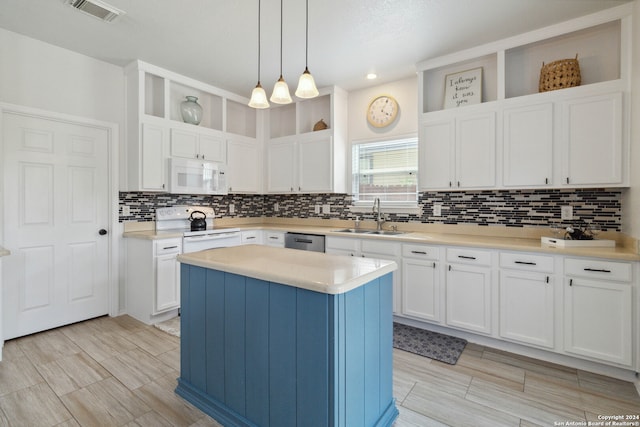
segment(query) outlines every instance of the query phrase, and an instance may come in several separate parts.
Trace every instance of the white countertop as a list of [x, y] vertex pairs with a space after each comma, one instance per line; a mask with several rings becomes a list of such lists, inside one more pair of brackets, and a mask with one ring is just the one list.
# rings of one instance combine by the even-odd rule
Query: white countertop
[[[365, 234], [343, 233], [334, 231], [345, 226], [311, 226], [296, 224], [245, 224], [236, 226], [243, 230], [252, 229], [261, 229], [265, 230], [299, 232], [338, 237], [366, 239], [375, 239], [405, 243], [459, 246], [501, 250], [510, 250], [545, 253], [557, 255], [568, 255], [628, 261], [640, 261], [640, 256], [632, 247], [620, 246], [612, 247], [558, 248], [542, 244], [539, 236], [532, 238], [527, 238], [511, 236], [491, 236], [476, 234], [457, 234], [442, 232], [430, 232], [407, 230], [403, 234], [395, 236], [385, 236]], [[168, 230], [158, 232], [154, 230], [126, 231], [123, 236], [127, 238], [150, 239], [163, 239], [182, 236], [181, 232]]]
[[313, 252], [257, 245], [244, 245], [235, 247], [214, 249], [179, 255], [177, 260], [183, 263], [245, 276], [328, 294], [338, 294], [345, 293], [397, 269], [397, 264], [391, 261], [368, 258], [346, 257]]

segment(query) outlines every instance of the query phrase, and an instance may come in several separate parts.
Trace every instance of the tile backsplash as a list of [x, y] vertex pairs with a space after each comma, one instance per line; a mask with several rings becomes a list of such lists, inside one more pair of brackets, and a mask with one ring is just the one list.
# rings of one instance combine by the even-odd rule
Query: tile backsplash
[[[496, 225], [516, 227], [533, 226], [548, 226], [550, 220], [561, 220], [561, 206], [573, 206], [574, 221], [561, 221], [568, 224], [599, 223], [604, 231], [621, 231], [622, 201], [622, 189], [559, 189], [554, 190], [504, 190], [449, 192], [423, 192], [419, 194], [418, 205], [422, 214], [389, 214], [389, 220], [395, 222], [405, 222], [479, 225], [488, 226]], [[235, 194], [222, 196], [185, 195], [139, 192], [120, 192], [119, 206], [130, 206], [130, 216], [120, 216], [119, 221], [155, 221], [155, 208], [177, 205], [202, 205], [214, 207], [217, 217], [270, 217], [293, 218], [318, 218], [351, 220], [358, 216], [364, 219], [373, 219], [373, 213], [355, 213], [350, 211], [352, 196], [345, 194], [250, 195]], [[330, 214], [315, 213], [316, 205], [330, 205]], [[433, 216], [433, 204], [441, 205], [442, 216]], [[230, 205], [234, 206], [234, 213], [230, 215]]]

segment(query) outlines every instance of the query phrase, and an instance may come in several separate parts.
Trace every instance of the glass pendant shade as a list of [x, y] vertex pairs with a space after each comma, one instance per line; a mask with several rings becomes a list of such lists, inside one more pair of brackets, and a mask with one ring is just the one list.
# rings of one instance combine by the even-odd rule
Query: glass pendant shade
[[270, 101], [279, 104], [287, 104], [292, 102], [292, 99], [290, 95], [289, 89], [287, 84], [281, 75], [279, 79], [274, 86], [273, 92]]
[[259, 81], [258, 83], [252, 92], [251, 98], [248, 105], [253, 108], [263, 109], [270, 107], [268, 102], [266, 93]]
[[304, 71], [300, 77], [297, 89], [295, 93], [296, 96], [304, 99], [313, 98], [319, 95], [319, 92], [317, 88], [313, 77], [306, 67]]

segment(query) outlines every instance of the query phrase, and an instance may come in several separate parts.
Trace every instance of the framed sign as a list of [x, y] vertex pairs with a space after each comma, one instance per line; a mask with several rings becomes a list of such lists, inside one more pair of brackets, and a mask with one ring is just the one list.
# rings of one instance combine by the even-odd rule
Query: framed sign
[[445, 78], [445, 92], [444, 107], [445, 109], [481, 103], [482, 95], [482, 66], [474, 69], [446, 75]]

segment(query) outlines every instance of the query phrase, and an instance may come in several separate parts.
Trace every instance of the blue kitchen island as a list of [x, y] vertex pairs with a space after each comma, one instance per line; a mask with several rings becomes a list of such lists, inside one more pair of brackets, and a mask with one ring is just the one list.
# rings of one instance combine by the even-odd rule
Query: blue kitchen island
[[391, 426], [398, 413], [392, 393], [392, 273], [397, 267], [394, 262], [367, 258], [357, 258], [255, 245], [246, 245], [179, 255], [181, 271], [181, 372], [175, 392], [225, 426], [344, 426]]

